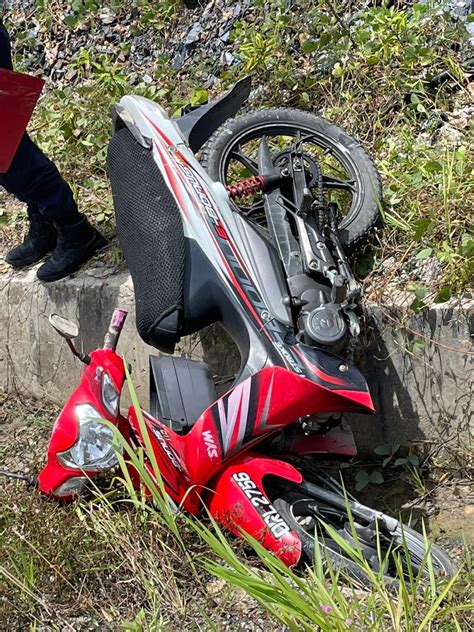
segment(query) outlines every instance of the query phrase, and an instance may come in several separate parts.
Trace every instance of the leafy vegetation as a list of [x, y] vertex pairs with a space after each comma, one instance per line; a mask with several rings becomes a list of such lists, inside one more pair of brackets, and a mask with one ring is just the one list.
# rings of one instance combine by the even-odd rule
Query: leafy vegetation
[[[465, 59], [467, 47], [463, 26], [441, 11], [438, 4], [391, 5], [373, 4], [348, 13], [344, 5], [331, 0], [287, 2], [258, 0], [230, 29], [227, 48], [238, 62], [235, 66], [217, 63], [204, 45], [178, 68], [172, 63], [176, 45], [173, 33], [187, 17], [178, 1], [154, 3], [147, 0], [112, 1], [107, 4], [120, 20], [133, 20], [132, 32], [159, 43], [151, 83], [140, 80], [126, 62], [132, 45], [125, 39], [118, 42], [114, 53], [96, 53], [92, 45], [74, 52], [68, 68], [75, 80], [56, 89], [52, 86], [38, 109], [33, 126], [35, 138], [59, 163], [81, 199], [83, 208], [101, 222], [113, 226], [111, 200], [106, 179], [106, 150], [110, 135], [109, 109], [128, 91], [158, 100], [173, 113], [188, 102], [198, 103], [207, 97], [209, 76], [218, 73], [210, 97], [251, 71], [258, 88], [251, 107], [285, 104], [318, 111], [347, 128], [371, 150], [384, 179], [386, 228], [383, 242], [375, 255], [375, 266], [390, 256], [416, 261], [435, 260], [440, 264], [441, 275], [428, 288], [415, 290], [414, 311], [418, 311], [433, 300], [440, 302], [463, 291], [472, 281], [474, 242], [471, 210], [474, 200], [472, 120], [453, 121], [453, 113], [469, 106], [472, 91]], [[83, 28], [95, 30], [103, 4], [87, 0], [75, 0], [59, 18], [54, 6], [42, 0], [36, 3], [40, 31], [35, 39], [26, 29], [15, 34], [26, 59], [38, 40], [48, 41], [53, 30], [68, 28], [72, 39]], [[447, 71], [452, 79], [447, 85], [434, 80], [439, 72]]]
[[[146, 81], [126, 64], [132, 45], [122, 39], [113, 53], [98, 52], [89, 44], [73, 52], [68, 68], [71, 81], [51, 82], [32, 123], [32, 134], [48, 154], [54, 157], [74, 188], [84, 210], [112, 232], [113, 214], [105, 161], [110, 132], [109, 108], [129, 91], [159, 101], [173, 113], [188, 102], [197, 103], [220, 92], [250, 71], [257, 87], [251, 107], [282, 104], [316, 110], [354, 133], [374, 155], [385, 184], [385, 235], [364, 273], [390, 257], [399, 262], [437, 260], [443, 275], [429, 287], [414, 280], [410, 286], [413, 311], [421, 311], [431, 300], [442, 301], [464, 290], [471, 282], [474, 242], [472, 222], [473, 186], [472, 121], [457, 127], [450, 124], [454, 112], [467, 106], [471, 97], [463, 57], [465, 49], [463, 28], [430, 4], [367, 6], [349, 15], [343, 5], [329, 0], [288, 2], [256, 0], [244, 17], [232, 25], [227, 49], [239, 61], [234, 67], [220, 66], [217, 81], [208, 83], [217, 64], [200, 48], [178, 68], [171, 64], [173, 52], [168, 40], [184, 18], [179, 1], [130, 0], [101, 3], [90, 0], [72, 0], [59, 15], [56, 3], [37, 0], [35, 17], [40, 29], [35, 34], [20, 21], [16, 32], [18, 68], [28, 70], [38, 42], [54, 42], [54, 33], [65, 28], [73, 40], [84, 27], [93, 33], [105, 4], [121, 18], [133, 19], [132, 33], [157, 40], [160, 50], [153, 64], [152, 81]], [[293, 630], [443, 630], [447, 632], [469, 629], [469, 593], [473, 570], [470, 549], [466, 546], [459, 576], [449, 583], [434, 579], [428, 565], [428, 583], [414, 575], [393, 591], [374, 573], [370, 591], [353, 585], [327, 566], [318, 546], [314, 567], [297, 572], [289, 570], [249, 539], [245, 555], [209, 521], [199, 522], [174, 514], [163, 497], [161, 484], [150, 479], [143, 467], [142, 455], [125, 453], [114, 487], [66, 508], [45, 502], [33, 491], [1, 483], [0, 537], [2, 541], [0, 618], [9, 629], [44, 629], [45, 624], [68, 629], [121, 629], [133, 631], [168, 629], [225, 629], [226, 613], [234, 608], [241, 619], [243, 602], [258, 606], [263, 630], [287, 628]], [[357, 488], [382, 484], [388, 465], [410, 474], [420, 494], [425, 492], [416, 454], [399, 457], [393, 446], [380, 446], [378, 469], [358, 473]], [[155, 502], [148, 503], [131, 487], [124, 461], [132, 460]], [[35, 415], [34, 437], [43, 452], [48, 432]], [[0, 224], [22, 222], [19, 213], [0, 209]], [[439, 71], [448, 71], [453, 79], [448, 86], [430, 82]], [[356, 547], [349, 553], [369, 573]], [[447, 125], [456, 132], [454, 140], [441, 134]]]

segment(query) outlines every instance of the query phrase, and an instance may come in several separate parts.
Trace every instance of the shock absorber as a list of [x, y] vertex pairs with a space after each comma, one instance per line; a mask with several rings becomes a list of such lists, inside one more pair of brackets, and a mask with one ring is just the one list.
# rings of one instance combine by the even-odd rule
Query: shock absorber
[[249, 197], [256, 193], [266, 191], [266, 183], [264, 177], [259, 175], [248, 178], [231, 185], [227, 185], [226, 188], [230, 198], [234, 200], [238, 198], [242, 198]]

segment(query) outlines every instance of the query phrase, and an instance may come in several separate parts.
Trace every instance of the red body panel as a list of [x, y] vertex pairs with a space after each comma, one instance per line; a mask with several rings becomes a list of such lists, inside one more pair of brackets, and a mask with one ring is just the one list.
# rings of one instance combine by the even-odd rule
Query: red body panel
[[265, 492], [263, 480], [265, 476], [272, 475], [299, 484], [302, 480], [302, 475], [290, 464], [271, 458], [261, 456], [252, 452], [248, 452], [244, 455], [240, 455], [216, 475], [209, 485], [210, 490], [205, 493], [204, 499], [206, 505], [217, 522], [239, 537], [242, 531], [250, 534], [267, 549], [274, 552], [287, 566], [293, 566], [299, 562], [301, 555], [301, 541], [274, 508]]
[[[175, 433], [159, 420], [144, 412], [144, 418], [147, 425], [161, 474], [168, 492], [175, 502], [182, 503], [187, 511], [196, 514], [201, 510], [200, 493], [222, 468], [224, 463], [255, 445], [263, 438], [280, 430], [304, 415], [333, 411], [353, 411], [364, 412], [364, 407], [359, 401], [361, 393], [357, 391], [346, 391], [342, 394], [324, 387], [281, 367], [267, 367], [236, 386], [218, 400], [202, 414], [188, 434], [181, 436]], [[332, 451], [324, 448], [334, 447], [335, 451], [351, 457], [354, 453], [350, 437], [313, 437], [311, 445], [304, 436], [304, 451], [310, 453]], [[135, 410], [131, 406], [128, 418], [133, 434], [143, 446], [140, 427]]]
[[286, 439], [283, 448], [283, 450], [291, 454], [305, 455], [322, 454], [329, 454], [349, 457], [356, 457], [357, 451], [353, 434], [347, 423], [344, 421], [339, 425], [329, 429], [327, 432], [319, 434], [313, 433], [305, 434], [301, 432], [294, 434]]
[[[124, 361], [113, 351], [99, 349], [90, 354], [92, 361], [83, 371], [79, 385], [65, 404], [54, 425], [48, 450], [47, 463], [39, 475], [39, 485], [42, 492], [51, 495], [61, 485], [70, 478], [84, 475], [82, 471], [78, 469], [66, 468], [58, 459], [57, 454], [72, 448], [78, 436], [78, 427], [74, 410], [78, 404], [90, 404], [100, 412], [104, 418], [117, 425], [123, 433], [127, 433], [126, 420], [119, 415], [114, 419], [104, 407], [101, 398], [101, 377], [104, 370], [108, 373], [119, 393], [122, 389], [125, 377]], [[87, 476], [91, 477], [95, 474], [89, 471]]]

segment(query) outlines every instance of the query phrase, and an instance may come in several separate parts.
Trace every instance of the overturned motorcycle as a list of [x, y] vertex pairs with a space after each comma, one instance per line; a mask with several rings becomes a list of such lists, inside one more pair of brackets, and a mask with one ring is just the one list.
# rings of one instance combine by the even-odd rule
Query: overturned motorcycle
[[[393, 518], [359, 503], [322, 469], [308, 482], [288, 459], [295, 455], [356, 456], [352, 434], [340, 416], [346, 412], [370, 413], [374, 409], [365, 379], [342, 355], [359, 333], [358, 314], [361, 291], [345, 255], [368, 235], [377, 220], [381, 187], [377, 172], [366, 152], [345, 131], [314, 114], [286, 108], [255, 111], [232, 119], [250, 94], [250, 80], [243, 80], [219, 100], [187, 111], [181, 118], [171, 119], [155, 102], [126, 95], [113, 110], [114, 133], [108, 152], [118, 234], [135, 286], [137, 329], [145, 342], [170, 355], [181, 338], [219, 321], [240, 349], [241, 367], [230, 389], [219, 397], [207, 364], [180, 357], [150, 355], [150, 403], [143, 415], [166, 492], [172, 501], [194, 515], [205, 505], [220, 525], [237, 535], [247, 531], [290, 566], [312, 558], [316, 533], [335, 566], [358, 576], [357, 566], [320, 525], [328, 524], [351, 544], [354, 526], [366, 561], [377, 571], [387, 551], [406, 546], [412, 567], [419, 571], [427, 552], [422, 536]], [[50, 321], [86, 365], [80, 383], [55, 422], [46, 463], [39, 477], [40, 490], [55, 498], [72, 499], [92, 477], [116, 465], [112, 431], [103, 418], [117, 426], [134, 450], [145, 443], [136, 410], [132, 406], [125, 418], [118, 406], [125, 379], [124, 361], [115, 351], [126, 314], [116, 309], [103, 347], [88, 354], [78, 354], [72, 341], [78, 328], [54, 315]], [[446, 554], [434, 545], [429, 551], [436, 574], [451, 576], [456, 569]], [[383, 572], [388, 578], [396, 576], [395, 564], [387, 561]], [[149, 473], [156, 477], [150, 462], [146, 463]]]

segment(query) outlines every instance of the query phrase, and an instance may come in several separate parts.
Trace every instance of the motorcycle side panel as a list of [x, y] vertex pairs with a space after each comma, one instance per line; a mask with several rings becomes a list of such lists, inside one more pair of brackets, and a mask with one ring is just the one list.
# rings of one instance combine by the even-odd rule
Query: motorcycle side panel
[[298, 563], [301, 557], [302, 548], [300, 539], [275, 509], [265, 491], [264, 484], [264, 477], [270, 475], [297, 484], [301, 484], [302, 476], [294, 467], [287, 463], [252, 453], [247, 453], [237, 457], [210, 482], [211, 490], [206, 492], [204, 502], [217, 522], [237, 536], [242, 536], [242, 531], [250, 535], [258, 541], [268, 550], [272, 551], [287, 565], [291, 567]]
[[[350, 392], [342, 396], [335, 391], [307, 379], [281, 367], [268, 367], [241, 382], [206, 409], [187, 434], [183, 436], [176, 434], [161, 421], [144, 412], [143, 413], [157, 462], [167, 491], [171, 498], [190, 512], [197, 514], [200, 510], [200, 496], [209, 484], [210, 479], [218, 473], [225, 462], [230, 461], [239, 454], [253, 447], [264, 438], [279, 431], [305, 415], [357, 409]], [[135, 437], [143, 445], [142, 431], [135, 411], [131, 407], [128, 419]], [[356, 390], [354, 397], [360, 395]]]

